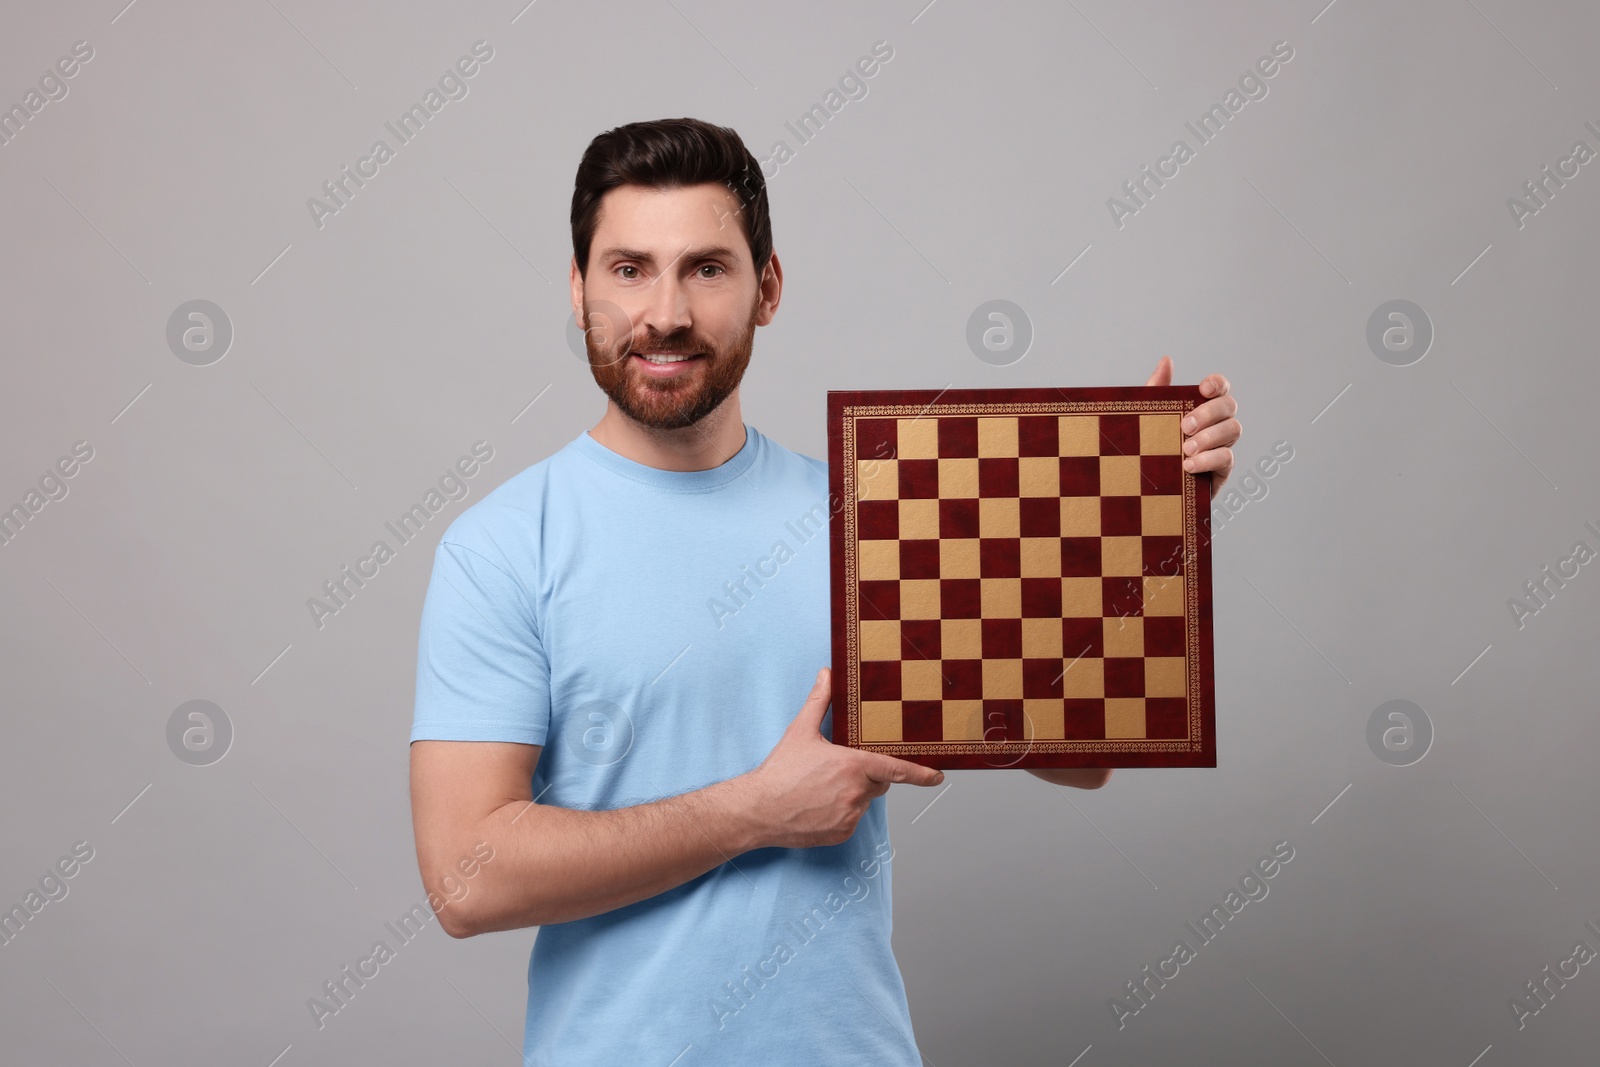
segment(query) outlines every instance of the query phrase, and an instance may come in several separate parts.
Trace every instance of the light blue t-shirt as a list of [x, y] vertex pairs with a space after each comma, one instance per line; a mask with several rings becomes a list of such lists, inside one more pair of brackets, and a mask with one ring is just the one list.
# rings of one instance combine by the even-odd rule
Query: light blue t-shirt
[[[747, 425], [744, 446], [720, 467], [694, 472], [664, 471], [621, 457], [585, 434], [502, 484], [450, 524], [438, 548], [421, 618], [413, 739], [506, 741], [544, 746], [531, 784], [537, 802], [573, 809], [612, 810], [694, 790], [754, 769], [777, 743], [830, 656], [827, 464], [788, 450]], [[835, 846], [749, 851], [665, 893], [594, 917], [540, 927], [530, 958], [524, 1056], [529, 1067], [638, 1064], [875, 1065], [920, 1065], [901, 976], [891, 949], [891, 879], [885, 796], [873, 799], [850, 840]]]

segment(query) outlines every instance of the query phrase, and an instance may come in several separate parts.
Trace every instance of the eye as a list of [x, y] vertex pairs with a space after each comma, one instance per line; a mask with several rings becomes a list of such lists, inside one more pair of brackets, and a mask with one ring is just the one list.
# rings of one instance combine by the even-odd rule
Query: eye
[[698, 268], [702, 271], [710, 270], [720, 273], [709, 275], [701, 275], [706, 278], [716, 277], [726, 273], [725, 268], [716, 264], [705, 264]]
[[[637, 266], [626, 264], [616, 268], [619, 271], [638, 271]], [[634, 275], [625, 275], [623, 276], [629, 280], [633, 280]]]

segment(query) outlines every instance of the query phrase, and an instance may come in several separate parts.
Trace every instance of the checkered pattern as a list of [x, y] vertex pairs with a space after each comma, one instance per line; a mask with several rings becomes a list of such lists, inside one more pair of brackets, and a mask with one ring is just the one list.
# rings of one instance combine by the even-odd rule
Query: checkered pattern
[[1187, 739], [1189, 735], [1185, 615], [1184, 500], [1179, 413], [1146, 414], [936, 415], [856, 419], [856, 574], [859, 582], [860, 742], [902, 742]]

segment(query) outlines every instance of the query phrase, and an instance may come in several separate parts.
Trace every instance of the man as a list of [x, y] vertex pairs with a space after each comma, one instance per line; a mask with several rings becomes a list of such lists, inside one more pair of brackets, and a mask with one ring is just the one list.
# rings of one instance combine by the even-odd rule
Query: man
[[[685, 118], [627, 125], [595, 137], [579, 165], [572, 207], [571, 299], [607, 409], [596, 426], [507, 481], [451, 523], [439, 546], [422, 616], [410, 771], [420, 875], [452, 937], [538, 925], [530, 966], [524, 1053], [526, 1064], [920, 1064], [902, 981], [891, 950], [891, 858], [884, 795], [892, 783], [939, 785], [943, 772], [830, 743], [828, 536], [791, 520], [829, 513], [826, 463], [788, 451], [742, 422], [738, 391], [758, 327], [773, 320], [783, 288], [760, 167], [733, 131]], [[1239, 428], [1226, 379], [1212, 375], [1187, 430], [1188, 469], [1226, 478]], [[1033, 770], [1052, 783], [1095, 789], [1110, 771]], [[461, 892], [457, 871], [481, 841], [493, 848]], [[1147, 384], [1170, 383], [1172, 363], [1164, 357]]]

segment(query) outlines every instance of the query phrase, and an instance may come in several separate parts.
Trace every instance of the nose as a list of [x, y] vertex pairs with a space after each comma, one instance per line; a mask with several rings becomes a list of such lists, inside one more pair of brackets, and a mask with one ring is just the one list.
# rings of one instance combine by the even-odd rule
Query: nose
[[653, 330], [656, 336], [664, 338], [693, 324], [687, 292], [673, 267], [669, 267], [655, 278], [646, 288], [643, 294], [643, 301], [637, 312], [639, 325], [646, 326]]

